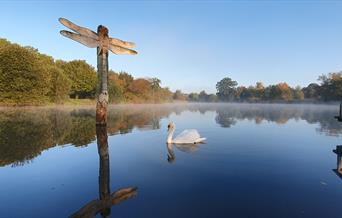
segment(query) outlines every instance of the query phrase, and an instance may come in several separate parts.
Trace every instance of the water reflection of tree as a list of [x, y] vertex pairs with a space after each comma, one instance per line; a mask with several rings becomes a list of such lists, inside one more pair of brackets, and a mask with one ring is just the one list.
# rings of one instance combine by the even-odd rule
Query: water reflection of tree
[[[29, 162], [34, 158], [39, 155], [42, 151], [58, 145], [64, 145], [71, 144], [75, 146], [85, 146], [92, 142], [96, 139], [95, 120], [95, 111], [91, 109], [80, 109], [74, 110], [62, 109], [17, 109], [15, 110], [4, 110], [0, 111], [0, 166], [4, 166], [10, 164], [13, 166], [19, 166]], [[131, 132], [133, 128], [146, 129], [153, 129], [160, 128], [159, 120], [163, 117], [168, 116], [169, 111], [156, 109], [152, 110], [147, 108], [137, 109], [131, 108], [128, 110], [124, 108], [111, 110], [109, 114], [108, 127], [108, 133], [112, 135], [115, 134], [123, 134]]]
[[[76, 146], [85, 146], [92, 142], [96, 139], [95, 118], [95, 110], [90, 109], [12, 109], [10, 110], [0, 110], [0, 166], [4, 166], [10, 164], [14, 166], [22, 165], [28, 162], [45, 150], [58, 145], [63, 145], [70, 144]], [[300, 120], [304, 120], [311, 124], [318, 124], [317, 131], [329, 135], [342, 135], [342, 128], [340, 123], [333, 119], [339, 108], [330, 106], [317, 106], [313, 107], [307, 106], [285, 105], [231, 104], [184, 104], [182, 105], [136, 106], [116, 106], [110, 109], [107, 127], [108, 134], [112, 135], [129, 133], [135, 128], [143, 130], [160, 128], [160, 119], [168, 116], [172, 113], [180, 114], [185, 111], [200, 112], [202, 115], [208, 111], [216, 111], [216, 121], [220, 126], [229, 128], [235, 125], [238, 121], [245, 120], [253, 121], [258, 124], [264, 121], [273, 122], [280, 124], [286, 123], [291, 119]]]
[[231, 112], [222, 110], [218, 110], [217, 113], [217, 115], [215, 119], [218, 124], [220, 124], [221, 127], [230, 128], [232, 126], [236, 124], [236, 122], [235, 118]]
[[218, 107], [215, 121], [223, 127], [231, 127], [236, 124], [237, 121], [246, 120], [254, 121], [256, 124], [260, 124], [263, 121], [274, 122], [278, 124], [286, 124], [290, 119], [299, 120], [304, 120], [311, 124], [320, 124], [316, 131], [323, 133], [327, 135], [334, 136], [342, 135], [342, 127], [340, 123], [336, 121], [333, 117], [337, 111], [334, 107], [330, 106], [322, 106], [290, 105], [237, 105], [239, 104], [228, 107]]

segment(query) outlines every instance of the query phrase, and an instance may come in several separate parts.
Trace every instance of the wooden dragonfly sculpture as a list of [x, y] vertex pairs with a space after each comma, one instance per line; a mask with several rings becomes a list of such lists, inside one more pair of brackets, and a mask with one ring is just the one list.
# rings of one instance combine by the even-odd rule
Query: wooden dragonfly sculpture
[[98, 73], [100, 77], [100, 91], [97, 102], [96, 111], [96, 125], [106, 125], [107, 121], [108, 95], [107, 85], [108, 73], [108, 50], [118, 55], [124, 54], [133, 55], [138, 53], [130, 48], [135, 48], [135, 43], [131, 42], [127, 42], [119, 39], [113, 38], [108, 37], [108, 30], [104, 25], [99, 25], [97, 29], [97, 33], [87, 28], [79, 26], [64, 18], [59, 18], [59, 22], [70, 29], [75, 32], [63, 30], [59, 32], [66, 37], [76, 41], [88, 47], [93, 48], [97, 48], [97, 67]]

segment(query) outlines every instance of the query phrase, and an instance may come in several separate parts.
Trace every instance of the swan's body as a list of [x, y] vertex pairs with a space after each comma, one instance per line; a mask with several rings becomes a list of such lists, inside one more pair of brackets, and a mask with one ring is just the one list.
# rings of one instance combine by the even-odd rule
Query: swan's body
[[175, 124], [174, 123], [170, 123], [168, 126], [168, 132], [167, 143], [182, 144], [191, 144], [203, 142], [207, 138], [202, 138], [196, 129], [193, 129], [185, 130], [173, 139], [173, 134], [176, 128]]

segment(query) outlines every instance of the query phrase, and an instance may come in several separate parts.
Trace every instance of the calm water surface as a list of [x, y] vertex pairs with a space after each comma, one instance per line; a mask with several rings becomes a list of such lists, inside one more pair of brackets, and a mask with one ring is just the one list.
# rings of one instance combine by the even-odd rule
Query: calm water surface
[[[206, 104], [183, 104], [185, 105], [131, 106], [116, 106], [111, 108], [107, 129], [95, 128], [95, 110], [86, 108], [72, 109], [0, 109], [0, 217], [66, 217], [70, 216], [125, 217], [309, 217], [342, 217], [341, 207], [342, 193], [342, 166], [341, 162], [342, 146], [342, 125], [332, 118], [338, 113], [338, 106], [308, 105]], [[173, 120], [177, 125], [176, 134], [187, 128], [196, 128], [207, 140], [206, 144], [190, 145], [166, 145], [167, 123]]]

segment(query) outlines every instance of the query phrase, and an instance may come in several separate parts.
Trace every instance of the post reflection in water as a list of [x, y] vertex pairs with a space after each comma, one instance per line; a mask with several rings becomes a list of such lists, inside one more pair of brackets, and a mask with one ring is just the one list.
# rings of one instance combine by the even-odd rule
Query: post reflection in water
[[97, 140], [98, 152], [100, 160], [99, 179], [99, 199], [93, 200], [87, 204], [69, 217], [93, 217], [99, 213], [100, 213], [102, 217], [108, 217], [111, 213], [111, 207], [124, 201], [125, 200], [135, 197], [137, 194], [137, 187], [133, 187], [123, 188], [116, 191], [112, 193], [110, 191], [110, 165], [108, 147], [108, 138], [106, 126], [97, 126], [96, 129]]
[[337, 148], [332, 151], [336, 154], [337, 154], [337, 165], [336, 169], [333, 169], [333, 170], [337, 175], [338, 176], [342, 179], [342, 145], [338, 145], [335, 147]]

